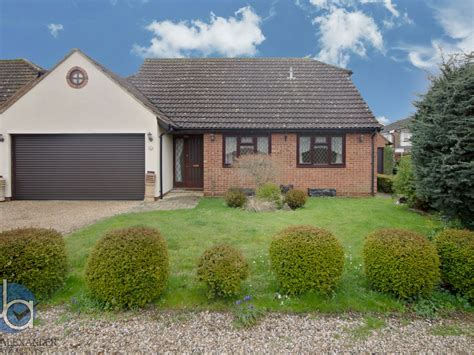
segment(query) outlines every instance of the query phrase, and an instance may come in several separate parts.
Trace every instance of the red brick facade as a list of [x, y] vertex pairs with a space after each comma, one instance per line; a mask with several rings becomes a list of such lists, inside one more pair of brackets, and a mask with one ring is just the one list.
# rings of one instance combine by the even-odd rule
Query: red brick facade
[[[346, 156], [345, 167], [338, 168], [334, 167], [329, 168], [297, 167], [297, 135], [293, 133], [286, 134], [282, 133], [272, 133], [271, 138], [271, 155], [281, 164], [281, 184], [292, 184], [296, 188], [305, 190], [309, 188], [335, 188], [338, 195], [355, 196], [371, 195], [371, 133], [354, 133], [346, 134]], [[223, 140], [221, 134], [204, 134], [204, 194], [209, 195], [222, 195], [229, 187], [253, 187], [240, 180], [235, 168], [229, 167], [223, 167]], [[383, 147], [387, 142], [379, 135], [375, 137], [374, 151], [375, 155], [377, 147]], [[376, 159], [374, 159], [374, 191], [376, 191]]]

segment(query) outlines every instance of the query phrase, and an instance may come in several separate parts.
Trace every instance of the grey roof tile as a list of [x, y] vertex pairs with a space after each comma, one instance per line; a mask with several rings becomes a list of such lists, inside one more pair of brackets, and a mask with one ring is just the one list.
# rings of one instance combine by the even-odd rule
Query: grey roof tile
[[[190, 59], [146, 59], [138, 72], [127, 79], [172, 121], [178, 128], [187, 129], [350, 129], [379, 128], [379, 124], [351, 80], [349, 71], [308, 58], [192, 58]], [[294, 79], [289, 79], [290, 68], [292, 68]]]
[[45, 70], [38, 66], [24, 59], [11, 59], [7, 60], [0, 60], [0, 107], [4, 105], [9, 99], [28, 84], [45, 72]]

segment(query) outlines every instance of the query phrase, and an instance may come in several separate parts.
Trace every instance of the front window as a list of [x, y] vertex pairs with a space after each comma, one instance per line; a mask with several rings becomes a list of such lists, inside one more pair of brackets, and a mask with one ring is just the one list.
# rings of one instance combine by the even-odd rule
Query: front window
[[298, 155], [298, 165], [303, 166], [339, 166], [344, 164], [344, 135], [313, 135], [311, 136], [298, 136], [298, 143], [299, 148]]
[[270, 139], [268, 135], [225, 135], [224, 138], [224, 165], [230, 166], [234, 163], [236, 158], [244, 155], [255, 154], [270, 154]]

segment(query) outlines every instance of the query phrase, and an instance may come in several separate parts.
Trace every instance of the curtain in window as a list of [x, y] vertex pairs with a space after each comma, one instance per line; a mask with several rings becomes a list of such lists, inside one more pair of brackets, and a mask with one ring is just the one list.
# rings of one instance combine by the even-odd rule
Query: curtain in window
[[343, 148], [342, 137], [331, 137], [331, 164], [342, 164], [343, 162]]
[[300, 137], [299, 140], [299, 163], [302, 164], [311, 164], [311, 138], [309, 137]]
[[237, 154], [237, 137], [225, 137], [225, 158], [224, 160], [225, 164], [232, 164]]

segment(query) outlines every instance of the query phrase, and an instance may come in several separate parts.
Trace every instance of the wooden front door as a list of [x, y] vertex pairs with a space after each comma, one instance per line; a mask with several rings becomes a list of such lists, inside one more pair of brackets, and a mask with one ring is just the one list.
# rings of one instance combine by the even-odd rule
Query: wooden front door
[[174, 136], [174, 183], [175, 187], [192, 188], [203, 188], [203, 139], [202, 135], [183, 135], [183, 136]]

